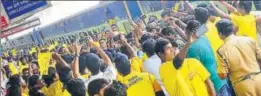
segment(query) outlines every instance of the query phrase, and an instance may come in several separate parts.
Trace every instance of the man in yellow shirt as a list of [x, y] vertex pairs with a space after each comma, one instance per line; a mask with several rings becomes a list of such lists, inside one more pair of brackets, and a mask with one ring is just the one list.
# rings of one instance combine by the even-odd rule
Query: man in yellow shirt
[[16, 65], [15, 65], [13, 60], [12, 57], [9, 57], [7, 58], [8, 62], [8, 66], [11, 72], [11, 75], [18, 74], [19, 72]]
[[[221, 4], [223, 5], [231, 12], [230, 15], [227, 14], [218, 9], [217, 7], [213, 6], [217, 12], [219, 13], [222, 18], [226, 18], [231, 19], [234, 25], [235, 25], [235, 29], [233, 30], [237, 29], [238, 30], [237, 35], [242, 36], [248, 36], [256, 40], [257, 36], [256, 25], [256, 23], [261, 23], [261, 16], [257, 17], [251, 14], [250, 13], [252, 6], [252, 2], [250, 1], [240, 1], [236, 8], [229, 4], [224, 1], [220, 1]], [[211, 2], [212, 4], [213, 5], [213, 2]]]
[[261, 96], [261, 75], [260, 66], [256, 60], [261, 59], [261, 51], [257, 44], [253, 39], [249, 37], [237, 36], [233, 35], [232, 30], [233, 32], [233, 24], [230, 20], [224, 19], [219, 21], [216, 25], [217, 28], [219, 33], [220, 38], [224, 40], [224, 45], [217, 51], [219, 55], [218, 58], [218, 73], [220, 78], [223, 79], [229, 77], [231, 81], [233, 88], [234, 89], [237, 96]]
[[56, 68], [50, 67], [48, 69], [48, 75], [43, 75], [43, 79], [46, 85], [42, 88], [42, 92], [47, 96], [69, 96], [68, 92], [65, 92], [68, 90], [64, 89], [62, 82], [58, 79], [58, 76], [55, 69]]
[[164, 96], [164, 94], [162, 90], [155, 77], [155, 76], [152, 75], [148, 73], [139, 73], [131, 70], [131, 66], [130, 61], [129, 61], [127, 56], [121, 53], [117, 53], [115, 60], [115, 64], [117, 69], [121, 76], [124, 76], [117, 81], [119, 81], [127, 86], [128, 88], [127, 92], [128, 96]]
[[120, 36], [121, 38], [122, 47], [120, 48], [121, 52], [128, 56], [129, 59], [130, 57], [131, 66], [132, 70], [136, 71], [137, 72], [142, 72], [143, 59], [138, 57], [137, 56], [136, 52], [132, 46], [127, 42], [126, 38], [122, 35]]
[[155, 50], [157, 54], [164, 62], [160, 68], [160, 75], [161, 79], [165, 86], [170, 96], [207, 96], [212, 95], [210, 96], [215, 96], [215, 91], [212, 83], [210, 79], [210, 75], [208, 72], [202, 65], [198, 60], [190, 58], [184, 59], [186, 56], [187, 51], [189, 47], [190, 43], [187, 43], [185, 46], [178, 55], [178, 56], [175, 57], [174, 53], [175, 51], [171, 44], [168, 40], [160, 38], [157, 42], [155, 49]]
[[25, 68], [29, 68], [28, 63], [27, 65], [26, 58], [25, 57], [21, 57], [19, 61], [19, 73], [22, 73], [22, 70]]

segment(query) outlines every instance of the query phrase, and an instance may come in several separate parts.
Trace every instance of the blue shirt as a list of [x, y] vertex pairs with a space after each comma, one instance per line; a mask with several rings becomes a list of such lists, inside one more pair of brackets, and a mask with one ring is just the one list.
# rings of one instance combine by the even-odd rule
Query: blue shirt
[[212, 48], [209, 41], [206, 36], [201, 36], [192, 44], [191, 45], [188, 50], [187, 57], [190, 58], [194, 58], [199, 60], [208, 71], [211, 75], [211, 77], [210, 78], [214, 85], [216, 92], [220, 92], [219, 91], [222, 87], [223, 86], [227, 83], [226, 80], [221, 80], [218, 75], [217, 72], [217, 62], [214, 55]]

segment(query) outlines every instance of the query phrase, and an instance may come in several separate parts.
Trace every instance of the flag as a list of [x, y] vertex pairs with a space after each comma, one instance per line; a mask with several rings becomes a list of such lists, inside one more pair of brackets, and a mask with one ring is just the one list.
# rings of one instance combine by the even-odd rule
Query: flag
[[39, 53], [38, 56], [38, 60], [40, 72], [41, 75], [48, 75], [49, 62], [50, 62], [51, 57], [52, 53], [48, 51], [48, 52], [43, 53]]

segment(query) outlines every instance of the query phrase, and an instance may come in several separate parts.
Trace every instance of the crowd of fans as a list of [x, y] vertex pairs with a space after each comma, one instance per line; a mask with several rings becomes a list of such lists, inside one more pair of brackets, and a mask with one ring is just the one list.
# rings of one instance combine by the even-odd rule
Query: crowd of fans
[[[182, 1], [184, 5], [184, 9], [177, 11], [170, 9], [164, 10], [161, 14], [162, 19], [159, 19], [155, 16], [150, 16], [147, 23], [143, 20], [135, 21], [131, 21], [132, 28], [132, 32], [125, 34], [119, 31], [116, 24], [111, 25], [111, 30], [100, 34], [81, 34], [80, 37], [75, 37], [68, 45], [62, 42], [54, 41], [40, 47], [32, 46], [28, 49], [24, 49], [20, 52], [12, 51], [4, 53], [1, 59], [2, 68], [1, 81], [1, 96], [261, 96], [261, 78], [260, 69], [261, 51], [258, 45], [261, 41], [256, 37], [259, 33], [258, 27], [261, 22], [261, 16], [256, 16], [251, 13], [252, 1], [235, 1], [231, 4], [224, 1], [209, 1], [210, 4], [201, 3], [195, 7], [191, 5], [188, 1]], [[225, 13], [218, 8], [214, 3], [220, 3], [226, 7], [229, 13]]]

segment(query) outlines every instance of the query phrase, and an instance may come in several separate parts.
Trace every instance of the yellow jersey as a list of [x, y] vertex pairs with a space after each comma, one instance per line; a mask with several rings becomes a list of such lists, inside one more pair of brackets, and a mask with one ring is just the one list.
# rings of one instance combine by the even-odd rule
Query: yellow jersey
[[196, 59], [190, 58], [186, 59], [185, 59], [183, 64], [181, 68], [178, 70], [183, 78], [184, 78], [194, 96], [208, 96], [208, 93], [207, 88], [205, 84], [205, 82], [209, 77], [210, 79], [210, 74], [207, 70], [201, 63], [201, 62]]
[[119, 79], [118, 77], [118, 81], [122, 82], [124, 84], [128, 87], [127, 94], [127, 96], [155, 96], [155, 92], [161, 91], [162, 90], [160, 86], [156, 80], [156, 78], [152, 75], [148, 73], [131, 72], [131, 73], [126, 76], [123, 77]]
[[244, 16], [239, 14], [233, 13], [231, 13], [230, 16], [232, 21], [234, 25], [238, 27], [238, 34], [236, 35], [243, 36], [248, 36], [252, 38], [256, 41], [257, 37], [256, 25], [256, 21], [255, 16], [250, 14], [244, 15]]
[[188, 85], [186, 83], [179, 71], [174, 68], [172, 61], [168, 61], [168, 62], [163, 63], [160, 68], [160, 76], [163, 83], [169, 95], [170, 96], [193, 96], [193, 94], [190, 89]]
[[185, 58], [181, 68], [177, 70], [173, 65], [173, 62], [171, 61], [165, 62], [160, 68], [160, 74], [162, 81], [166, 88], [170, 96], [208, 96], [208, 93], [207, 88], [205, 84], [205, 81], [210, 77], [210, 73], [205, 68], [197, 59], [189, 58], [186, 59]]
[[69, 92], [65, 89], [64, 90], [63, 85], [61, 81], [58, 80], [56, 81], [47, 88], [46, 86], [42, 88], [42, 92], [47, 96], [71, 96]]
[[27, 64], [23, 65], [20, 61], [19, 64], [19, 71], [21, 74], [24, 68], [29, 68], [29, 65]]
[[205, 34], [209, 41], [215, 56], [215, 57], [217, 61], [217, 53], [216, 53], [219, 48], [224, 44], [224, 41], [221, 39], [220, 38], [218, 34], [217, 27], [216, 29], [215, 23], [220, 20], [220, 18], [216, 18], [215, 22], [214, 23], [210, 21], [207, 21], [206, 25], [208, 29], [208, 30]]
[[19, 73], [19, 72], [15, 65], [13, 64], [15, 63], [10, 63], [9, 61], [8, 66], [9, 68], [12, 73], [11, 75], [14, 75]]
[[29, 90], [26, 86], [26, 88], [22, 87], [22, 96], [29, 96]]
[[142, 72], [143, 59], [136, 57], [131, 58], [130, 60], [132, 71], [141, 72]]

